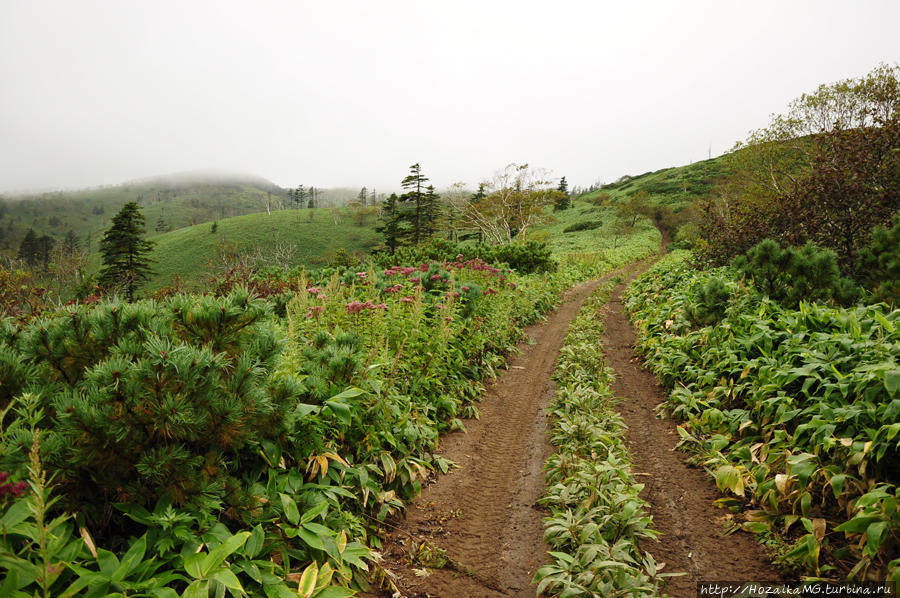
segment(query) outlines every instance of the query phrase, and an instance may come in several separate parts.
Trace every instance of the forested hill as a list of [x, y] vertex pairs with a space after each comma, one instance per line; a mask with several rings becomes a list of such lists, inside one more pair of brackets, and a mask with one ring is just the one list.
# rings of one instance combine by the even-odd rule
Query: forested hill
[[0, 203], [0, 253], [14, 256], [29, 229], [33, 229], [38, 237], [46, 235], [57, 241], [73, 235], [83, 250], [96, 250], [96, 244], [112, 217], [127, 202], [135, 200], [141, 207], [147, 223], [148, 232], [159, 233], [207, 221], [237, 216], [282, 207], [288, 199], [288, 191], [259, 176], [195, 171], [131, 181], [119, 185], [72, 191], [59, 191], [1, 198]]

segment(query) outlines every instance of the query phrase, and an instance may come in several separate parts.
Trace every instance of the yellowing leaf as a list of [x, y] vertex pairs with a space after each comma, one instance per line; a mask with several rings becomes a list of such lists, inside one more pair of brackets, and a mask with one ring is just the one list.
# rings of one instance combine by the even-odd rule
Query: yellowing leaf
[[80, 527], [79, 530], [85, 544], [88, 548], [94, 558], [96, 559], [98, 555], [97, 553], [96, 546], [88, 530], [84, 527]]
[[313, 594], [315, 590], [319, 571], [317, 563], [314, 561], [306, 568], [301, 576], [299, 583], [298, 594], [301, 598], [310, 598]]
[[789, 480], [789, 476], [785, 474], [776, 474], [775, 479], [775, 483], [779, 493], [783, 495], [787, 494], [787, 488]]
[[815, 518], [812, 520], [813, 528], [813, 533], [817, 540], [817, 541], [821, 542], [825, 536], [827, 525], [826, 520], [822, 518]]

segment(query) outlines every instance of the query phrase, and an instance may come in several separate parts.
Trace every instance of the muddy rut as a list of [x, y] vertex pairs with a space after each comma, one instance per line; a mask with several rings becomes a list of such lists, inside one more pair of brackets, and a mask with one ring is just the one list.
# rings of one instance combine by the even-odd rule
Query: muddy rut
[[[561, 307], [545, 321], [526, 330], [528, 341], [520, 345], [520, 353], [487, 392], [480, 405], [481, 419], [466, 421], [467, 430], [442, 437], [439, 452], [459, 466], [426, 487], [409, 509], [404, 519], [389, 527], [383, 552], [385, 569], [391, 571], [400, 596], [454, 598], [535, 597], [535, 587], [530, 583], [536, 569], [547, 561], [542, 519], [547, 514], [534, 503], [545, 491], [543, 465], [553, 450], [546, 437], [548, 403], [556, 389], [550, 379], [568, 327], [585, 299], [604, 279], [579, 285], [567, 292]], [[615, 393], [624, 398], [621, 410], [630, 428], [628, 439], [640, 481], [647, 484], [643, 495], [649, 502], [657, 529], [664, 534], [663, 541], [646, 547], [658, 561], [667, 562], [666, 571], [685, 571], [687, 575], [672, 582], [667, 592], [673, 597], [694, 596], [696, 580], [776, 579], [752, 538], [740, 536], [721, 537], [715, 521], [724, 513], [710, 505], [717, 492], [703, 472], [686, 466], [674, 450], [674, 424], [654, 419], [653, 408], [663, 399], [652, 375], [641, 370], [633, 355], [634, 332], [621, 310], [621, 284], [608, 308], [606, 348], [617, 378]], [[420, 563], [411, 563], [410, 556], [425, 543], [445, 553], [420, 554]], [[619, 273], [633, 276], [650, 266], [650, 259]]]
[[655, 418], [655, 408], [665, 399], [655, 375], [643, 369], [633, 352], [637, 334], [626, 316], [622, 302], [623, 284], [616, 288], [606, 307], [604, 344], [608, 363], [615, 373], [614, 394], [623, 399], [618, 408], [628, 427], [626, 440], [637, 481], [646, 485], [640, 496], [650, 503], [655, 529], [662, 534], [661, 541], [648, 543], [641, 548], [651, 553], [658, 563], [665, 563], [665, 572], [684, 572], [684, 576], [672, 578], [665, 591], [672, 597], [695, 596], [698, 581], [776, 581], [782, 578], [769, 563], [762, 547], [748, 534], [740, 532], [725, 536], [723, 530], [729, 516], [727, 511], [716, 507], [711, 503], [722, 496], [703, 469], [685, 465], [683, 453], [674, 450], [679, 438], [674, 421]]

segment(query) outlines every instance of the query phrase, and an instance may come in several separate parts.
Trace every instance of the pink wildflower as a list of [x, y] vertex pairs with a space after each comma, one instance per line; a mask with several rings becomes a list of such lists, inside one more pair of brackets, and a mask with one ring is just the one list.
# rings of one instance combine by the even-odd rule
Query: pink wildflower
[[307, 292], [311, 294], [316, 295], [320, 294], [323, 290], [319, 287], [317, 287], [313, 286], [306, 289]]
[[441, 274], [435, 274], [430, 277], [430, 280], [435, 281], [435, 280], [439, 280], [442, 278]]
[[411, 303], [414, 301], [413, 298], [408, 296], [405, 296], [400, 298], [400, 301], [404, 303]]

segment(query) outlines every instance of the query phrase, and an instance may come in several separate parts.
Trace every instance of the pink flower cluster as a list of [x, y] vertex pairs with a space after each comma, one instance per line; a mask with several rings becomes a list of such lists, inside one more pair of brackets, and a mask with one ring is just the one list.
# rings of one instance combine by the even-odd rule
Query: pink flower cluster
[[469, 269], [477, 271], [484, 271], [493, 274], [500, 274], [501, 271], [497, 268], [491, 266], [479, 258], [475, 258], [465, 261], [461, 261], [461, 256], [457, 256], [457, 260], [446, 265], [449, 270], [451, 268], [459, 270], [464, 269]]
[[326, 296], [320, 287], [314, 287], [310, 287], [305, 290], [311, 294], [316, 296], [317, 299], [324, 300]]
[[411, 297], [409, 296], [405, 296], [400, 298], [400, 302], [407, 303], [411, 303], [415, 300]]
[[28, 482], [23, 481], [13, 484], [7, 482], [9, 474], [6, 472], [0, 472], [0, 498], [9, 495], [16, 497], [20, 497], [24, 495], [26, 490], [28, 487]]
[[497, 291], [496, 290], [492, 288], [489, 288], [484, 291], [483, 290], [483, 295], [492, 295], [497, 294]]
[[410, 274], [419, 270], [419, 269], [414, 267], [410, 267], [392, 266], [391, 268], [383, 271], [384, 276], [393, 276], [399, 274], [406, 276]]
[[306, 317], [309, 318], [315, 317], [317, 319], [320, 314], [325, 310], [324, 306], [310, 306], [306, 314]]
[[384, 288], [384, 293], [394, 293], [398, 292], [403, 289], [403, 285], [401, 284], [397, 284], [392, 286]]
[[357, 314], [364, 310], [387, 310], [387, 305], [383, 303], [379, 304], [374, 304], [370, 301], [363, 302], [353, 301], [346, 305], [347, 312], [353, 314]]

